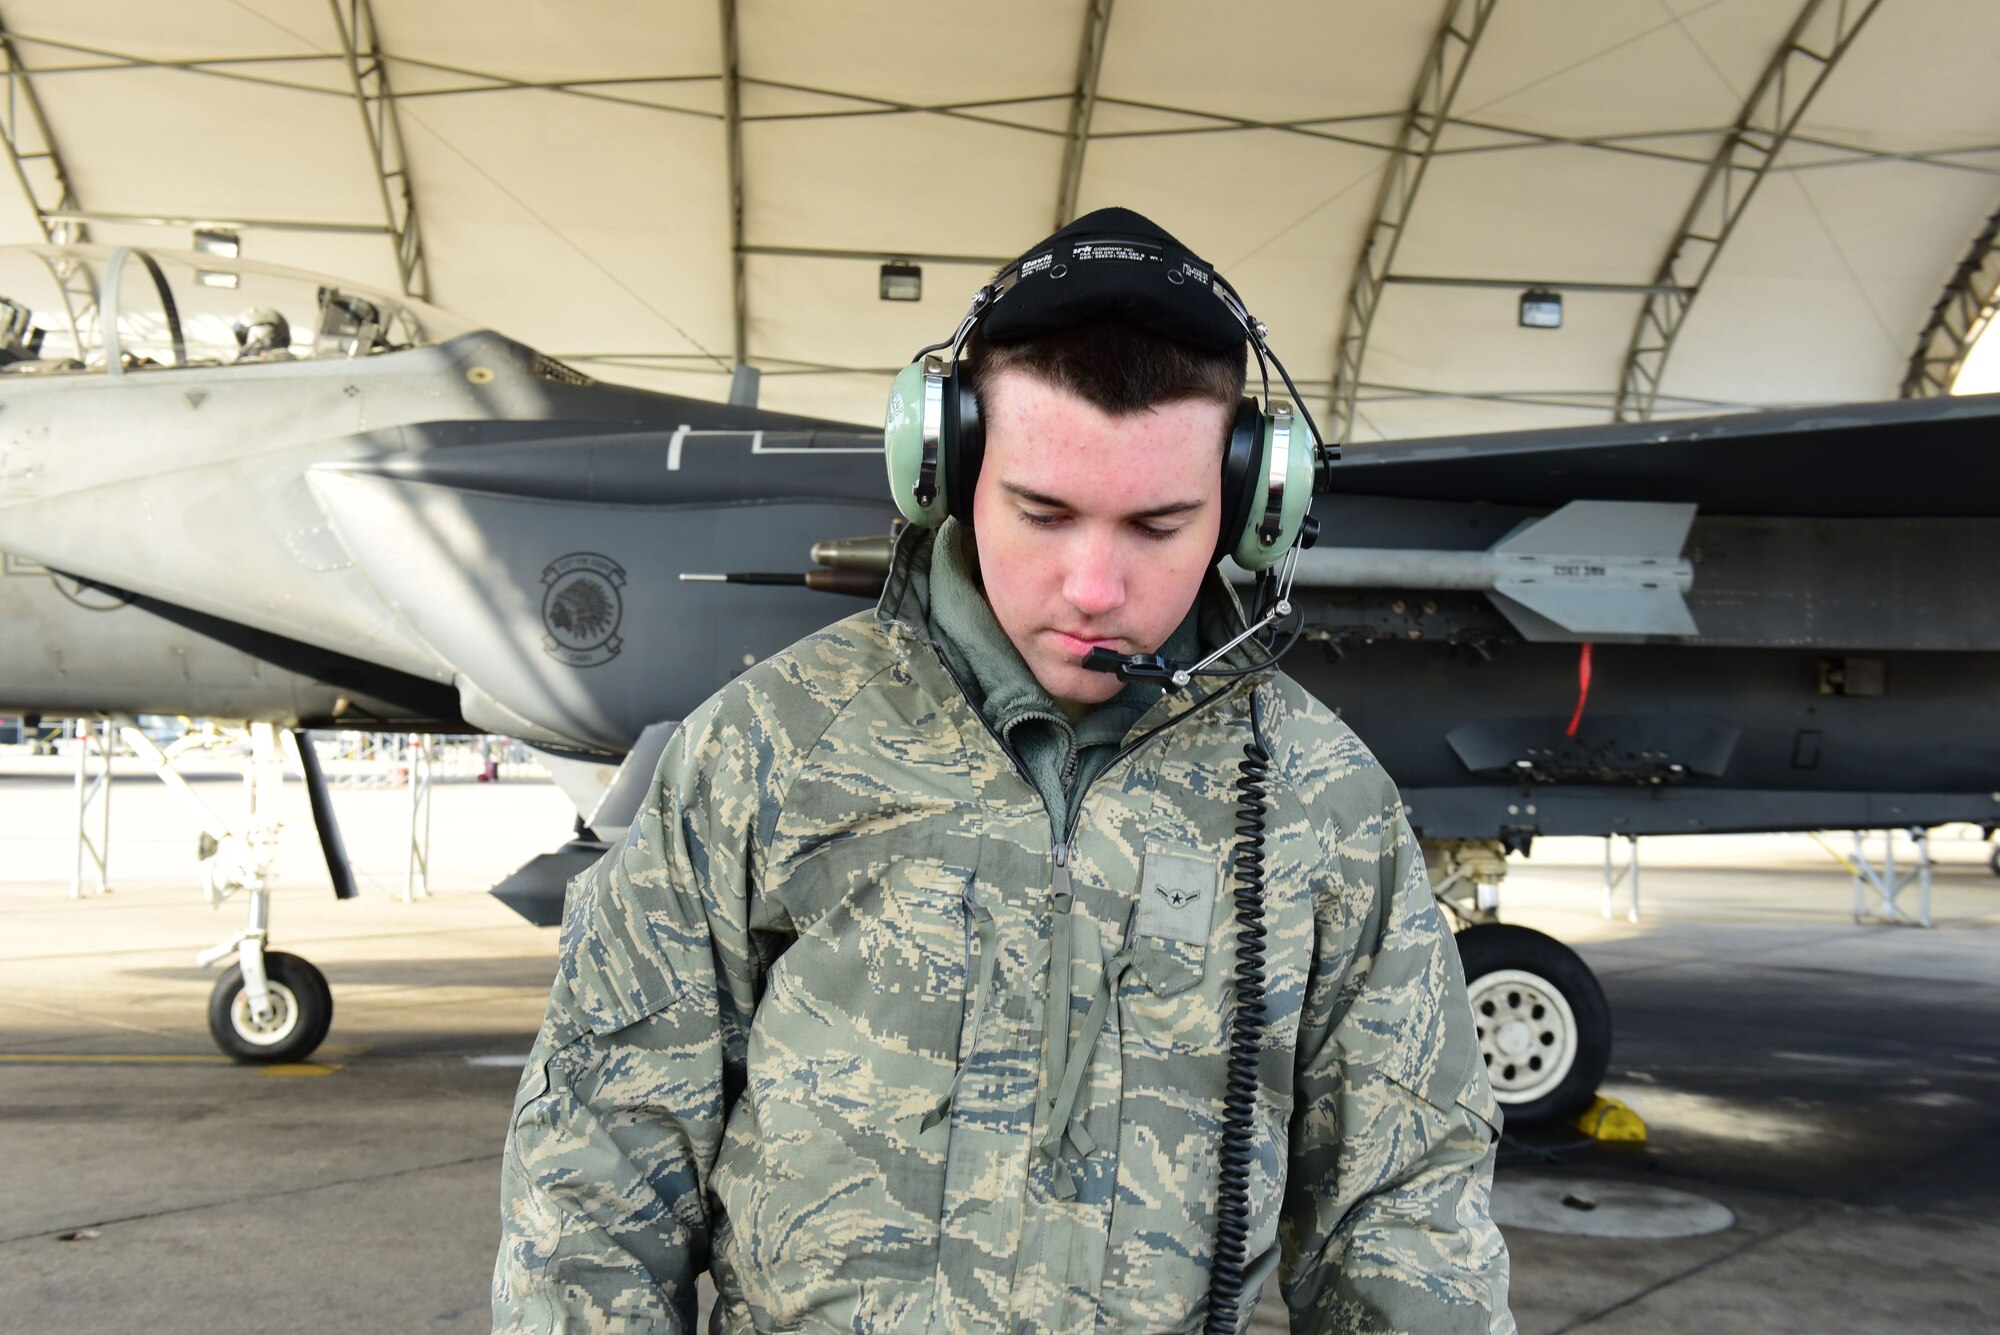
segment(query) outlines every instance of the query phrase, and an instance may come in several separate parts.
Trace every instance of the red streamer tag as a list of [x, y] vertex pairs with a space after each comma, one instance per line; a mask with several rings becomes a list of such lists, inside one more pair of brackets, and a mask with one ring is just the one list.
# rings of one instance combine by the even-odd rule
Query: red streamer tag
[[1573, 716], [1568, 725], [1566, 735], [1572, 738], [1576, 735], [1584, 712], [1590, 688], [1592, 676], [1592, 643], [1586, 641], [1581, 647], [1578, 665], [1579, 694]]

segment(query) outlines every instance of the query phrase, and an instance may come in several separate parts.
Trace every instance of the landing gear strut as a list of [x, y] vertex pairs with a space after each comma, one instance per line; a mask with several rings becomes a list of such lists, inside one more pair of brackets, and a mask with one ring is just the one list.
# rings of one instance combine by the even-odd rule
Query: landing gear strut
[[[254, 1064], [297, 1062], [315, 1050], [328, 1033], [333, 1010], [330, 988], [319, 970], [299, 956], [267, 950], [282, 776], [281, 734], [271, 722], [250, 724], [251, 755], [246, 780], [249, 816], [241, 832], [218, 819], [192, 790], [174, 767], [175, 755], [162, 750], [134, 726], [124, 727], [124, 738], [163, 780], [186, 800], [201, 820], [205, 891], [212, 906], [241, 891], [249, 903], [245, 928], [196, 957], [204, 968], [235, 957], [212, 992], [208, 1009], [209, 1029], [219, 1048], [235, 1061]], [[293, 758], [316, 788], [314, 759], [302, 753]], [[346, 867], [341, 853], [335, 885]]]
[[1585, 962], [1561, 942], [1541, 932], [1499, 921], [1499, 888], [1507, 873], [1506, 848], [1497, 840], [1425, 840], [1423, 847], [1434, 893], [1458, 926], [1455, 933], [1482, 1054], [1495, 1096], [1511, 1127], [1527, 1127], [1565, 1120], [1585, 1110], [1608, 1068], [1612, 1034], [1611, 1016], [1601, 988]]

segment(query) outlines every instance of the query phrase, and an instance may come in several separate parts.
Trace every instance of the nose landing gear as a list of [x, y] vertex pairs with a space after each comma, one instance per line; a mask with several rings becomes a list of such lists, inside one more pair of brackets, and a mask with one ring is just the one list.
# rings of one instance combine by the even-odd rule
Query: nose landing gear
[[[211, 995], [208, 1011], [209, 1029], [218, 1047], [234, 1060], [252, 1065], [301, 1061], [319, 1046], [330, 1027], [333, 1005], [330, 989], [322, 973], [305, 959], [285, 952], [265, 952], [257, 951], [261, 988], [253, 987], [241, 962], [223, 973]], [[255, 993], [262, 991], [262, 1006]]]

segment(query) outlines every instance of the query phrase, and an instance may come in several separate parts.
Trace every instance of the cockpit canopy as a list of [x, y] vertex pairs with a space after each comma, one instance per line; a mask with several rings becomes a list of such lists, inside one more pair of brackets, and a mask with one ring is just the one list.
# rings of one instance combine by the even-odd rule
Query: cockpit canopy
[[0, 246], [0, 374], [124, 373], [137, 370], [370, 357], [443, 342], [475, 327], [427, 303], [299, 270], [208, 254], [135, 248]]

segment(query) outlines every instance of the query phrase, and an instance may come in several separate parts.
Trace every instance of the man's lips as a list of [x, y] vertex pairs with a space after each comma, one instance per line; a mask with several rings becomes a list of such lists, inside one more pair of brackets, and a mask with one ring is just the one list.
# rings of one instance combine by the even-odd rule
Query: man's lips
[[1115, 637], [1086, 637], [1059, 630], [1052, 629], [1047, 632], [1064, 651], [1080, 658], [1086, 655], [1092, 648], [1102, 647], [1116, 650], [1121, 642]]

